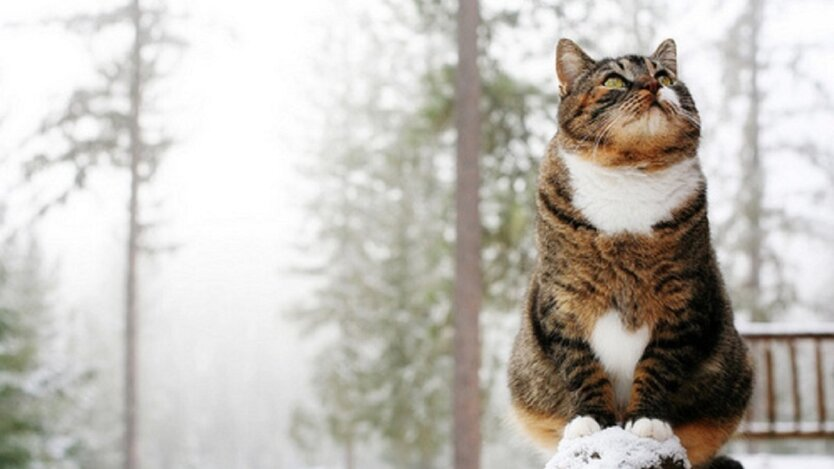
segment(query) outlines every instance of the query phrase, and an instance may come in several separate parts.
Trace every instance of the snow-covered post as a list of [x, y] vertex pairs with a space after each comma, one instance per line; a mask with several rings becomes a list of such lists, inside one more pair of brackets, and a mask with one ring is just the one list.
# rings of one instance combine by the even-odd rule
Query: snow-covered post
[[589, 436], [563, 440], [559, 445], [556, 455], [548, 462], [545, 469], [608, 469], [612, 468], [625, 469], [689, 469], [691, 466], [686, 456], [686, 452], [676, 436], [661, 442], [650, 438], [639, 437], [619, 427], [611, 427]]

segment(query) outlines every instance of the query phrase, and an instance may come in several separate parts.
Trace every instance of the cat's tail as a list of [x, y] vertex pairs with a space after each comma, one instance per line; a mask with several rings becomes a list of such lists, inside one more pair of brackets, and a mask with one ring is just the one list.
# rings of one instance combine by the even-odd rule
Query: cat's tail
[[726, 456], [718, 456], [698, 466], [693, 467], [693, 469], [743, 469], [743, 466], [737, 461], [733, 459]]

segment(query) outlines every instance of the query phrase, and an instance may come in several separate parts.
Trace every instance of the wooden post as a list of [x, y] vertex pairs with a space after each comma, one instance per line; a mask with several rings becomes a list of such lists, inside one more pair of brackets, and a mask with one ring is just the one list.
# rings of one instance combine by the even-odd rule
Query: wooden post
[[827, 418], [826, 405], [825, 401], [826, 397], [825, 392], [825, 378], [823, 370], [823, 358], [821, 340], [817, 339], [814, 341], [815, 351], [816, 374], [817, 388], [817, 397], [819, 424], [820, 431], [824, 431]]
[[796, 347], [795, 341], [792, 339], [788, 339], [790, 365], [791, 369], [791, 384], [794, 421], [798, 432], [801, 419], [801, 405], [799, 387], [799, 381], [797, 360]]
[[775, 430], [774, 426], [776, 419], [775, 394], [773, 372], [773, 362], [770, 344], [768, 341], [765, 352], [766, 392], [766, 412], [770, 432]]

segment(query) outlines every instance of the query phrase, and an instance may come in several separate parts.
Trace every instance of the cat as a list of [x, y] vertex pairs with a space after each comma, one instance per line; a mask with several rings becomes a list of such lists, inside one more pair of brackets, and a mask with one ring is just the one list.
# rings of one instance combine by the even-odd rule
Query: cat
[[508, 379], [514, 413], [521, 426], [536, 443], [553, 451], [561, 438], [577, 438], [617, 424], [640, 436], [664, 440], [677, 435], [695, 468], [741, 467], [733, 459], [714, 456], [737, 428], [751, 395], [753, 372], [747, 349], [734, 326], [732, 310], [710, 240], [705, 180], [697, 158], [701, 121], [690, 92], [678, 76], [676, 46], [672, 39], [664, 40], [652, 55], [593, 60], [576, 43], [564, 38], [558, 42], [556, 68], [560, 86], [558, 130], [541, 165], [538, 183], [536, 241], [538, 256], [508, 367]]

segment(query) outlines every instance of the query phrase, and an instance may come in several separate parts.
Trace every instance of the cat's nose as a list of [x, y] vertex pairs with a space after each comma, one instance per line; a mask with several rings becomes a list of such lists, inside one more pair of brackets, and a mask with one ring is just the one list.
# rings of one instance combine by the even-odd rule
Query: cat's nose
[[637, 85], [638, 89], [645, 89], [649, 91], [653, 94], [655, 94], [659, 88], [659, 84], [657, 80], [653, 77], [649, 76], [638, 77], [635, 81], [635, 85]]

